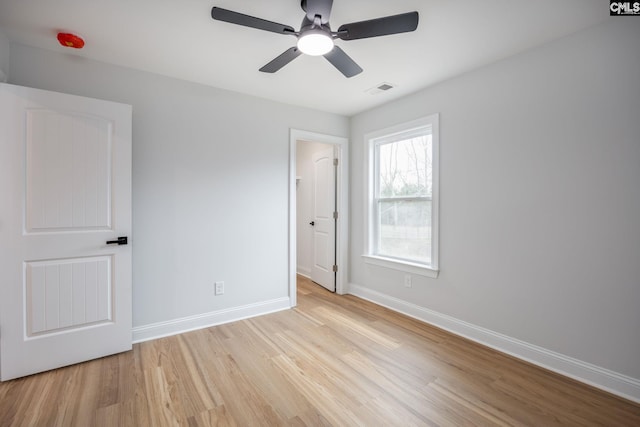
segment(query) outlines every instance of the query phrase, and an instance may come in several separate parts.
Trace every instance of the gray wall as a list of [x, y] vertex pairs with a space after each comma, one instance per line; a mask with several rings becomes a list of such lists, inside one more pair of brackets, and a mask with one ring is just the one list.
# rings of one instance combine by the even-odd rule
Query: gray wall
[[[631, 377], [640, 379], [640, 170], [640, 25], [632, 19], [610, 18], [605, 23], [569, 37], [475, 71], [351, 118], [351, 283]], [[403, 273], [363, 263], [364, 229], [358, 218], [364, 218], [365, 133], [435, 113], [440, 113], [441, 151], [440, 278], [413, 277], [413, 288], [403, 288]]]
[[[335, 135], [348, 135], [348, 119], [340, 116], [299, 108], [68, 55], [63, 55], [12, 43], [11, 83], [133, 104], [133, 251], [134, 327], [286, 297], [288, 293], [288, 197], [289, 129], [294, 128]], [[225, 296], [213, 296], [213, 281], [225, 281]]]
[[6, 35], [3, 32], [1, 27], [0, 29], [0, 82], [7, 78], [9, 74], [9, 70], [10, 46], [10, 42]]

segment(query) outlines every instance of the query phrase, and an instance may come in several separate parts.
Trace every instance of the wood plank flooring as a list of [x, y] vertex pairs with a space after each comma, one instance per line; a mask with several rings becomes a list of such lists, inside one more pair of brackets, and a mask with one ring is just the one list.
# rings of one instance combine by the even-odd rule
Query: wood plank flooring
[[0, 384], [0, 426], [387, 426], [640, 426], [640, 406], [520, 361], [352, 296], [337, 296], [301, 277], [298, 281], [298, 305], [295, 309], [134, 345], [130, 352]]

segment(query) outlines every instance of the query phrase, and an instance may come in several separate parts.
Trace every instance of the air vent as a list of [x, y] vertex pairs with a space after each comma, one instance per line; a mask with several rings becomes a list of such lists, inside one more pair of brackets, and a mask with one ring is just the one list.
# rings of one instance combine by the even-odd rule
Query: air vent
[[367, 90], [369, 94], [373, 95], [388, 91], [389, 90], [394, 88], [395, 86], [392, 84], [387, 82], [383, 82], [376, 86]]

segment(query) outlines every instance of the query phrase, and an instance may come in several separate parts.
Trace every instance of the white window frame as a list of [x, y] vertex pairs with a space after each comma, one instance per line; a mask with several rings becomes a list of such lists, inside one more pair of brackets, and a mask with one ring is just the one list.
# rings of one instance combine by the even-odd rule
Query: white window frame
[[[433, 278], [437, 278], [439, 273], [439, 140], [439, 114], [436, 113], [422, 118], [369, 133], [365, 135], [366, 155], [365, 162], [367, 169], [365, 185], [367, 189], [367, 196], [365, 202], [365, 253], [363, 257], [366, 263]], [[377, 178], [379, 174], [376, 161], [376, 149], [378, 145], [398, 140], [398, 137], [410, 136], [411, 132], [423, 127], [430, 127], [432, 136], [432, 193], [431, 197], [432, 209], [431, 264], [426, 264], [377, 255], [374, 253], [377, 236], [375, 212], [377, 208], [376, 191]]]

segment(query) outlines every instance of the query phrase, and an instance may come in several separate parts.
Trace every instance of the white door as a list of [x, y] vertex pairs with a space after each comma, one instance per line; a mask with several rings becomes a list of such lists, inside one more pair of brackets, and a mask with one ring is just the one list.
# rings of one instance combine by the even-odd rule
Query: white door
[[131, 106], [5, 84], [0, 85], [0, 380], [7, 380], [131, 349], [131, 245], [106, 244], [120, 237], [131, 237]]
[[336, 189], [334, 155], [334, 148], [330, 147], [312, 155], [313, 171], [313, 189], [312, 202], [313, 206], [312, 239], [312, 253], [311, 280], [330, 290], [335, 292], [335, 273], [333, 269], [335, 262], [335, 223], [334, 214], [336, 207]]

